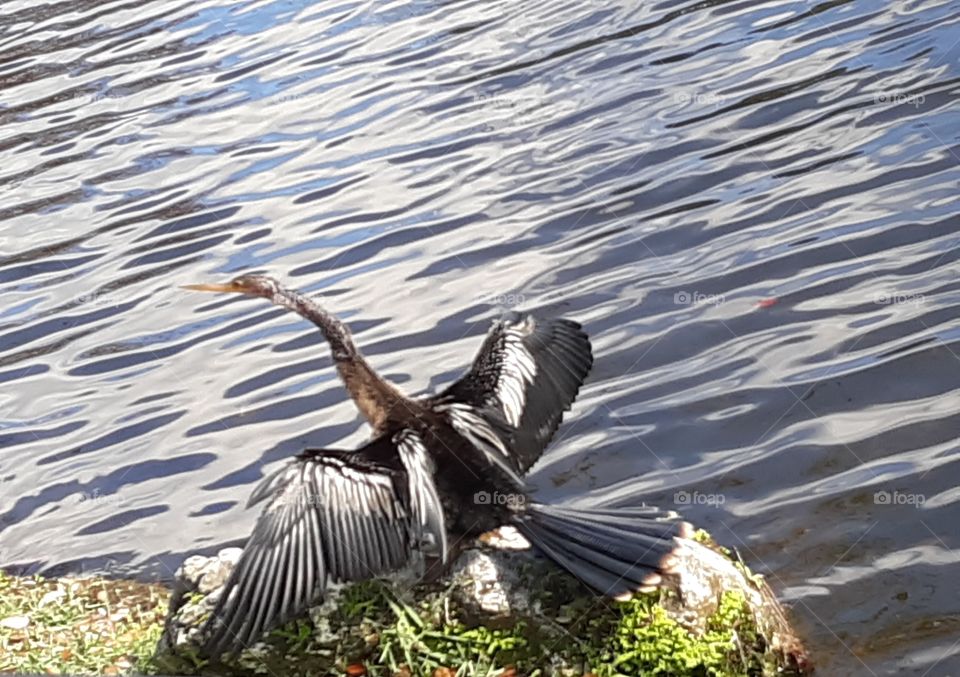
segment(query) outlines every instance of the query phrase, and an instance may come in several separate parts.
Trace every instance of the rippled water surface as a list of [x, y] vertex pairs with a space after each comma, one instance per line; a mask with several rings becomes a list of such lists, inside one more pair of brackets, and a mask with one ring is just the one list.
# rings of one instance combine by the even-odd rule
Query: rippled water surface
[[319, 298], [349, 322], [374, 365], [410, 392], [437, 389], [466, 366], [492, 319], [507, 309], [548, 307], [585, 323], [599, 356], [589, 382], [557, 440], [530, 477], [540, 496], [556, 500], [644, 500], [680, 509], [764, 573], [788, 602], [823, 674], [960, 675], [960, 446], [960, 278], [960, 7], [954, 2], [499, 2], [97, 1], [30, 2], [0, 4], [0, 384], [0, 565], [53, 572], [99, 569], [167, 578], [186, 553], [215, 548], [246, 535], [256, 514], [242, 508], [262, 472], [305, 446], [355, 445], [367, 434], [334, 375], [325, 346], [312, 326], [261, 301], [190, 294], [177, 286], [262, 269]]

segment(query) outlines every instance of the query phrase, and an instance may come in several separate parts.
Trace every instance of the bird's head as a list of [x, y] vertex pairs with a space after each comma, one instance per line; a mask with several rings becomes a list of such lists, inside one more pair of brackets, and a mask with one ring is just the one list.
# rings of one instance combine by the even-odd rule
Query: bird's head
[[275, 280], [267, 276], [246, 274], [237, 277], [227, 283], [195, 284], [183, 285], [183, 288], [196, 291], [219, 292], [238, 293], [251, 296], [273, 299], [281, 289], [280, 284]]

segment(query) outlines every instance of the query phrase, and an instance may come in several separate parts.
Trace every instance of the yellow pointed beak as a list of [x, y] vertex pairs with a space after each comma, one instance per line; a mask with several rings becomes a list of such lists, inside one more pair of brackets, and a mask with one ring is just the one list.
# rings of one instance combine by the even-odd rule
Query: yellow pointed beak
[[216, 292], [230, 292], [241, 293], [244, 291], [242, 287], [231, 282], [232, 283], [218, 284], [196, 284], [180, 285], [184, 289], [197, 291]]

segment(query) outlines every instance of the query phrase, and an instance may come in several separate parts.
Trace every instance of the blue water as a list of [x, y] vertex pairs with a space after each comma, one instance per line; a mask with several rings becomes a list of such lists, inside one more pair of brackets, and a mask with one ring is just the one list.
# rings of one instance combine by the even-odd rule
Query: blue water
[[960, 675], [959, 469], [960, 307], [960, 7], [951, 2], [497, 2], [88, 2], [0, 5], [0, 294], [0, 565], [26, 571], [93, 571], [167, 579], [184, 556], [243, 538], [256, 515], [242, 507], [263, 471], [306, 446], [350, 446], [367, 435], [313, 327], [259, 301], [188, 294], [177, 286], [261, 269], [319, 298], [349, 323], [373, 365], [408, 392], [435, 391], [465, 368], [491, 320], [506, 310], [540, 308], [577, 318], [595, 338], [596, 366], [572, 414], [530, 479], [539, 495], [558, 501], [646, 501], [677, 508], [763, 573], [786, 602], [823, 675]]

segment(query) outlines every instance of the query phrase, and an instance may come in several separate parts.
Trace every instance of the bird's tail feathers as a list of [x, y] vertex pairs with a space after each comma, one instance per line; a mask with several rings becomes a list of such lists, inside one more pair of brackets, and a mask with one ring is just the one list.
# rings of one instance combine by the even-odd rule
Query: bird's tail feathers
[[671, 574], [676, 564], [675, 552], [680, 545], [676, 539], [691, 536], [692, 528], [674, 513], [651, 507], [583, 509], [532, 504], [515, 521], [516, 527], [528, 540], [546, 555], [596, 591], [619, 599], [660, 584], [663, 574]]

